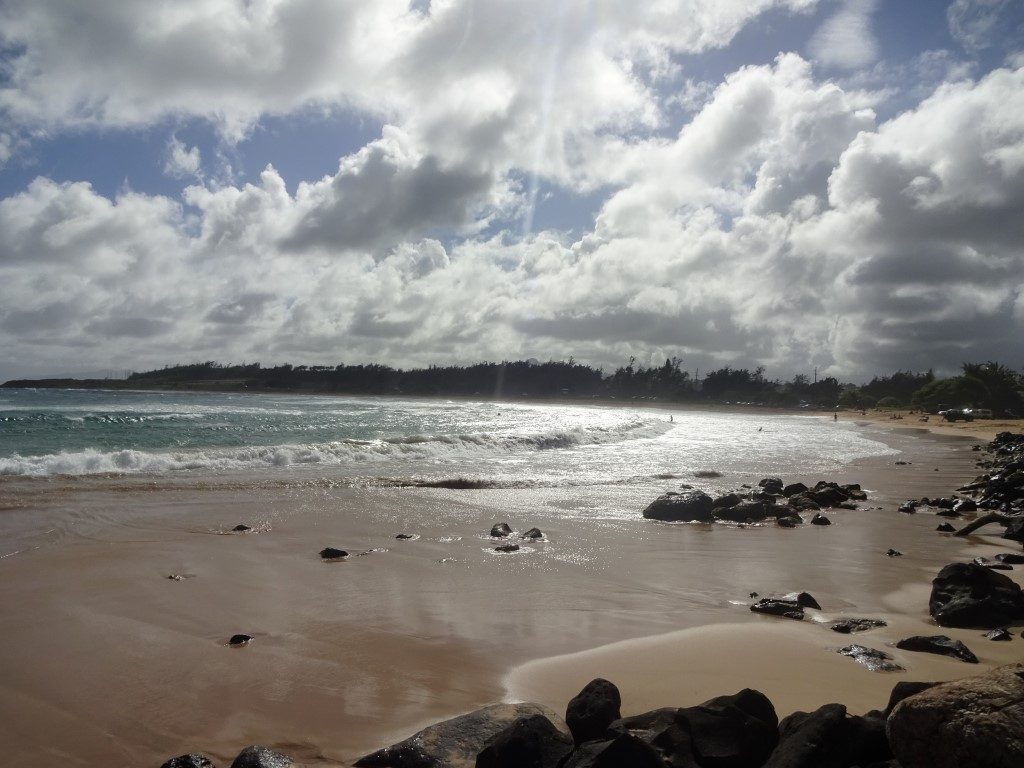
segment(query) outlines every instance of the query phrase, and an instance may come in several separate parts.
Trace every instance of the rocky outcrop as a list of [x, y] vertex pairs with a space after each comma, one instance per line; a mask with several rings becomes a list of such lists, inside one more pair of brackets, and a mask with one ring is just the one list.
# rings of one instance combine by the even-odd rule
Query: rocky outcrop
[[640, 739], [627, 733], [613, 739], [587, 742], [570, 755], [569, 759], [563, 764], [563, 768], [666, 768], [664, 763], [655, 749]]
[[621, 697], [618, 688], [612, 683], [604, 679], [598, 678], [589, 682], [567, 705], [565, 721], [576, 743], [581, 744], [585, 742], [604, 738], [611, 723], [620, 718]]
[[932, 588], [929, 604], [929, 612], [941, 626], [969, 628], [994, 628], [1003, 626], [1024, 617], [1024, 596], [1019, 586], [1005, 575], [974, 563], [953, 563], [942, 568], [932, 583]]
[[474, 768], [479, 753], [491, 744], [491, 740], [522, 718], [542, 715], [568, 738], [568, 730], [557, 714], [537, 704], [496, 704], [432, 725], [403, 741], [363, 757], [353, 764], [359, 768]]
[[694, 707], [661, 709], [616, 721], [608, 728], [609, 736], [631, 735], [653, 747], [664, 762], [671, 766], [726, 766], [732, 768], [759, 768], [771, 753], [778, 740], [778, 720], [774, 707], [765, 695], [752, 689], [745, 689], [736, 694], [716, 697]]
[[489, 740], [476, 758], [475, 768], [557, 768], [561, 762], [573, 749], [573, 739], [558, 729], [545, 715], [535, 714], [517, 720]]
[[961, 641], [953, 639], [945, 635], [935, 635], [933, 636], [914, 636], [898, 641], [896, 647], [902, 650], [931, 653], [953, 657], [969, 663], [978, 663], [977, 657]]
[[508, 536], [512, 533], [512, 529], [507, 522], [502, 522], [494, 525], [490, 531], [490, 537], [503, 538]]
[[659, 497], [643, 511], [643, 517], [650, 519], [672, 522], [712, 522], [713, 499], [707, 494], [698, 490], [690, 490], [681, 492], [668, 492]]
[[886, 728], [893, 753], [904, 768], [1007, 768], [1024, 765], [1024, 664], [1016, 664], [998, 668], [986, 674], [937, 685], [904, 699], [894, 707], [887, 721]]
[[892, 755], [885, 735], [885, 724], [881, 717], [851, 716], [842, 704], [827, 704], [813, 712], [795, 712], [780, 723], [778, 746], [764, 764], [764, 768], [849, 768], [888, 760]]

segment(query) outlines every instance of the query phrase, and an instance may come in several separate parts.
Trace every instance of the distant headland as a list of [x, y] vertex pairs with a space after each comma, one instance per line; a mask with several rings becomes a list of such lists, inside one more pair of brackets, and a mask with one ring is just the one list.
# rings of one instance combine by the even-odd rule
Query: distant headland
[[939, 379], [931, 370], [924, 372], [900, 371], [875, 378], [863, 385], [841, 382], [833, 377], [813, 378], [800, 374], [788, 381], [767, 379], [763, 366], [754, 369], [725, 367], [704, 373], [684, 371], [680, 358], [667, 359], [662, 366], [637, 365], [634, 359], [610, 373], [569, 359], [565, 361], [526, 360], [402, 369], [380, 364], [354, 365], [281, 365], [265, 368], [259, 363], [228, 365], [211, 361], [178, 365], [130, 374], [124, 379], [15, 379], [0, 385], [6, 388], [54, 388], [308, 393], [360, 395], [486, 397], [498, 399], [571, 397], [610, 400], [626, 399], [777, 407], [860, 408], [916, 408], [933, 412], [945, 408], [969, 408], [989, 410], [997, 416], [1020, 417], [1024, 412], [1024, 375], [998, 362], [964, 363], [960, 376]]

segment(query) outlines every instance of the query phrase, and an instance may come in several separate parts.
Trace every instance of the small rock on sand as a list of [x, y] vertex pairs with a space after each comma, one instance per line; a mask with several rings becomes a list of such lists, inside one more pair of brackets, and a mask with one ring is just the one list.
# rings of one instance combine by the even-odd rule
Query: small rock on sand
[[253, 637], [246, 634], [235, 634], [229, 639], [228, 644], [234, 647], [239, 647], [247, 645], [249, 642], [253, 640]]
[[348, 557], [349, 553], [344, 550], [332, 547], [326, 547], [319, 552], [320, 557], [325, 560], [335, 560]]

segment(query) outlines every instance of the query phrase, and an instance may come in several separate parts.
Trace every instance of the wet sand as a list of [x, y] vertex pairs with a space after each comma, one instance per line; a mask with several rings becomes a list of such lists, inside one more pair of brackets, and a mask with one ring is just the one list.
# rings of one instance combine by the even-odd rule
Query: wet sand
[[[939, 520], [930, 514], [900, 515], [894, 505], [904, 498], [947, 493], [976, 474], [970, 441], [869, 425], [866, 432], [905, 452], [902, 456], [862, 460], [831, 479], [862, 483], [872, 496], [863, 510], [830, 512], [834, 526], [790, 529], [660, 524], [639, 517], [651, 494], [628, 486], [474, 490], [338, 487], [314, 477], [280, 483], [224, 478], [203, 483], [158, 479], [5, 480], [0, 486], [0, 731], [5, 766], [154, 765], [185, 751], [205, 752], [224, 766], [246, 743], [268, 743], [307, 764], [343, 765], [430, 722], [505, 698], [532, 698], [560, 710], [586, 681], [600, 674], [622, 687], [626, 713], [666, 704], [685, 705], [750, 685], [768, 692], [782, 713], [838, 699], [855, 710], [881, 706], [897, 679], [938, 679], [972, 673], [1021, 655], [1020, 642], [990, 643], [975, 632], [948, 631], [981, 656], [981, 665], [892, 650], [907, 674], [874, 674], [830, 650], [853, 641], [876, 647], [911, 632], [936, 633], [926, 616], [928, 581], [946, 562], [1008, 549], [980, 536], [967, 541], [934, 533]], [[890, 628], [851, 636], [750, 614], [748, 593], [807, 589], [832, 615], [880, 616], [892, 621]], [[510, 555], [494, 554], [487, 530], [507, 518], [518, 532], [538, 524], [550, 540]], [[316, 553], [326, 545], [369, 554], [323, 563]], [[758, 478], [728, 476], [694, 483], [723, 490]], [[256, 637], [247, 648], [227, 648], [226, 639], [238, 631]], [[252, 533], [223, 534], [240, 521], [255, 527]], [[417, 533], [417, 541], [395, 541], [398, 532]], [[890, 546], [906, 552], [902, 559], [884, 556]]]

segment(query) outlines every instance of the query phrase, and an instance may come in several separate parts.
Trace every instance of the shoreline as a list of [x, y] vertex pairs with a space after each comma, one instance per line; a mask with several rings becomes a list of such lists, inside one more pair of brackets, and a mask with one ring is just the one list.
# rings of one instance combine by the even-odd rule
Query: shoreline
[[[937, 552], [960, 551], [970, 542], [937, 540], [932, 515], [902, 516], [895, 513], [895, 499], [924, 488], [946, 489], [974, 473], [968, 438], [922, 435], [881, 424], [858, 427], [874, 439], [885, 433], [914, 463], [896, 468], [892, 456], [874, 456], [845, 466], [838, 479], [871, 488], [866, 510], [834, 512], [835, 526], [791, 531], [714, 526], [673, 526], [638, 520], [644, 499], [615, 488], [451, 490], [427, 489], [262, 488], [257, 496], [231, 488], [102, 491], [102, 482], [52, 493], [57, 528], [69, 513], [86, 519], [58, 535], [57, 546], [5, 560], [5, 654], [0, 732], [25, 734], [59, 721], [65, 730], [50, 748], [96, 755], [76, 764], [151, 763], [185, 751], [202, 751], [225, 763], [247, 742], [271, 743], [305, 764], [343, 765], [428, 723], [507, 697], [504, 682], [516, 669], [554, 659], [575, 664], [607, 647], [683, 638], [717, 652], [725, 634], [773, 637], [803, 629], [833, 635], [822, 627], [778, 625], [735, 604], [753, 590], [809, 589], [832, 612], [881, 616], [920, 604], [901, 593], [921, 580]], [[552, 542], [523, 557], [495, 557], [484, 534], [498, 515], [507, 515], [520, 530], [539, 521]], [[629, 521], [587, 521], [555, 514], [562, 504], [599, 505], [610, 501], [637, 511]], [[126, 679], [130, 687], [108, 701], [94, 702], [85, 690], [63, 690], [48, 674], [92, 690], [108, 679]], [[319, 546], [335, 543], [376, 554], [325, 567], [314, 555]], [[836, 654], [824, 654], [828, 665], [843, 664], [842, 681], [872, 674]], [[250, 649], [220, 649], [228, 635], [242, 629], [257, 637]], [[850, 544], [882, 558], [864, 568], [846, 561]], [[241, 520], [260, 526], [253, 536], [217, 536]], [[197, 672], [196, 693], [177, 690], [177, 678], [186, 669]], [[641, 707], [627, 679], [612, 680], [624, 689], [624, 711]], [[31, 750], [11, 765], [33, 766], [56, 759]], [[139, 508], [111, 528], [105, 509], [130, 506]], [[805, 657], [776, 658], [774, 666], [798, 674]], [[405, 544], [383, 539], [404, 529], [423, 536]], [[725, 675], [708, 678], [713, 695], [728, 693]], [[880, 556], [887, 545], [907, 550], [907, 556], [894, 561]], [[741, 481], [730, 477], [697, 481], [711, 488]], [[59, 712], [39, 704], [59, 689]], [[724, 665], [730, 673], [748, 653], [737, 651]], [[25, 620], [60, 632], [42, 638]], [[35, 595], [32, 610], [15, 613], [14, 605]], [[109, 659], [104, 649], [125, 647], [126, 659]], [[700, 702], [696, 687], [674, 705]], [[551, 696], [561, 707], [580, 688]], [[182, 582], [167, 582], [168, 572], [186, 573]], [[811, 655], [814, 645], [791, 641]], [[835, 635], [843, 643], [869, 639]]]
[[[781, 716], [840, 700], [856, 715], [884, 706], [893, 685], [901, 680], [950, 680], [980, 674], [997, 666], [1019, 660], [1021, 652], [1010, 643], [994, 643], [983, 638], [981, 631], [937, 627], [927, 610], [931, 578], [946, 563], [1020, 548], [985, 531], [962, 539], [950, 538], [950, 553], [926, 563], [912, 563], [900, 588], [880, 597], [883, 605], [860, 610], [854, 605], [823, 604], [824, 610], [811, 612], [810, 620], [797, 622], [771, 617], [756, 617], [756, 623], [717, 623], [628, 639], [567, 654], [533, 659], [508, 671], [503, 681], [506, 702], [530, 701], [554, 708], [570, 699], [590, 680], [601, 676], [617, 684], [623, 695], [623, 717], [663, 707], [688, 706], [750, 686], [768, 695]], [[930, 635], [939, 631], [967, 644], [982, 660], [975, 666], [945, 657], [895, 650], [895, 641], [911, 634]], [[893, 423], [879, 419], [860, 422], [859, 427], [955, 442], [962, 457], [973, 464], [974, 452], [966, 453], [977, 435]], [[869, 672], [833, 650], [851, 643], [865, 644], [890, 652], [908, 673]], [[848, 636], [828, 631], [828, 622], [852, 616], [887, 620], [889, 626]], [[913, 521], [929, 520], [920, 534], [935, 537], [933, 522], [944, 519], [928, 513]], [[818, 594], [813, 584], [790, 584], [776, 591], [805, 590]], [[1024, 587], [1024, 573], [1016, 569], [1005, 574]], [[870, 457], [854, 463], [871, 466], [888, 457]], [[899, 467], [887, 468], [897, 487]], [[813, 670], [805, 677], [791, 675], [793, 669]], [[899, 520], [898, 514], [890, 502], [888, 512]], [[893, 487], [884, 495], [892, 498]]]

